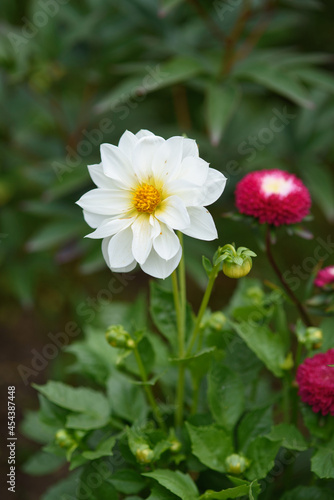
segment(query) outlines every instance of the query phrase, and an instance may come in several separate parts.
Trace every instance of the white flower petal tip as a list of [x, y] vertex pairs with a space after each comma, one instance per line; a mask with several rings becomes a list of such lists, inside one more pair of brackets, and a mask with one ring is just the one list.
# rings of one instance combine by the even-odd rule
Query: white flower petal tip
[[199, 157], [198, 147], [195, 140], [176, 136], [166, 140], [144, 129], [135, 134], [126, 130], [121, 137], [117, 146], [109, 144], [101, 144], [101, 163], [88, 166], [91, 178], [97, 187], [86, 193], [76, 202], [82, 208], [85, 220], [94, 230], [85, 237], [102, 240], [102, 253], [109, 268], [114, 272], [129, 272], [139, 264], [142, 270], [153, 277], [164, 279], [170, 275], [178, 265], [182, 254], [182, 248], [174, 230], [179, 230], [189, 236], [204, 240], [212, 240], [218, 237], [213, 219], [205, 207], [217, 200], [224, 190], [226, 179], [222, 173], [209, 167], [208, 163]]

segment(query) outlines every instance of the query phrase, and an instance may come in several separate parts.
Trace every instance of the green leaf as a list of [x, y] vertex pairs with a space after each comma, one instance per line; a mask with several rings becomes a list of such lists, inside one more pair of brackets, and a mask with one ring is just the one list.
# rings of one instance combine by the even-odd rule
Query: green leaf
[[248, 480], [252, 480], [265, 478], [267, 474], [274, 466], [275, 462], [275, 458], [277, 454], [280, 447], [280, 442], [270, 442], [267, 438], [263, 437], [259, 437], [251, 442], [247, 450], [247, 457], [251, 462], [250, 466], [244, 473]]
[[307, 444], [304, 438], [298, 429], [294, 425], [285, 423], [281, 423], [273, 427], [272, 428], [269, 434], [268, 433], [265, 437], [272, 441], [279, 441], [283, 447], [293, 450], [302, 451], [308, 448]]
[[333, 494], [332, 490], [330, 490], [316, 486], [299, 486], [291, 490], [284, 493], [280, 500], [333, 500]]
[[138, 493], [145, 488], [146, 484], [141, 475], [137, 471], [129, 469], [122, 469], [117, 471], [111, 476], [110, 481], [119, 492], [126, 494], [131, 494]]
[[311, 460], [311, 470], [320, 478], [334, 478], [334, 448], [333, 450], [334, 442], [334, 437], [324, 446], [319, 448], [314, 454]]
[[216, 147], [219, 143], [226, 127], [238, 104], [240, 97], [239, 89], [234, 85], [225, 84], [224, 86], [215, 84], [211, 84], [207, 89], [206, 104], [206, 118], [211, 144]]
[[160, 485], [157, 485], [152, 487], [150, 496], [146, 499], [149, 500], [174, 500], [178, 498], [178, 497]]
[[40, 420], [40, 412], [36, 411], [28, 411], [24, 416], [24, 418], [20, 425], [20, 432], [25, 436], [39, 443], [43, 444], [47, 443], [53, 439], [57, 428], [55, 428], [46, 424]]
[[62, 500], [66, 498], [76, 498], [76, 496], [78, 485], [79, 474], [76, 470], [75, 472], [71, 473], [67, 478], [57, 483], [49, 488], [46, 493], [42, 494], [41, 500]]
[[220, 472], [226, 472], [226, 467], [225, 462], [227, 457], [233, 453], [233, 446], [231, 434], [224, 430], [213, 425], [204, 427], [195, 427], [187, 422], [186, 425], [191, 440], [192, 448], [192, 452], [200, 461], [202, 463], [211, 469]]
[[118, 500], [119, 497], [115, 488], [110, 480], [112, 476], [112, 469], [110, 469], [105, 461], [100, 461], [98, 462], [91, 462], [83, 468], [81, 475], [79, 484], [77, 484], [77, 498], [86, 497], [90, 500]]
[[202, 71], [202, 66], [192, 58], [180, 56], [170, 60], [161, 64], [146, 65], [145, 70], [147, 71], [123, 81], [115, 88], [101, 101], [96, 105], [96, 112], [101, 113], [106, 111], [110, 111], [120, 104], [124, 103], [137, 96], [144, 96], [147, 94], [158, 90], [187, 80]]
[[333, 76], [329, 73], [322, 71], [318, 69], [309, 67], [310, 68], [298, 68], [298, 71], [296, 71], [296, 75], [302, 80], [306, 83], [308, 83], [324, 89], [329, 92], [334, 93], [334, 80]]
[[82, 234], [82, 227], [75, 220], [71, 221], [66, 220], [66, 221], [51, 223], [41, 229], [27, 242], [26, 247], [29, 252], [36, 252], [44, 250], [63, 244], [67, 241], [73, 239], [74, 237]]
[[249, 494], [249, 498], [252, 498], [252, 491], [260, 492], [260, 487], [257, 482], [250, 484], [249, 483], [238, 486], [233, 488], [229, 488], [221, 491], [220, 492], [216, 492], [212, 490], [208, 490], [202, 495], [201, 495], [199, 500], [225, 500], [237, 498], [242, 497]]
[[22, 470], [27, 474], [35, 476], [40, 476], [52, 473], [61, 467], [66, 461], [64, 457], [59, 457], [43, 451], [40, 451], [31, 456], [22, 466]]
[[294, 75], [276, 68], [268, 66], [268, 64], [259, 64], [242, 73], [242, 77], [246, 77], [287, 98], [298, 105], [310, 109], [314, 108], [314, 105], [306, 88], [298, 82]]
[[237, 374], [222, 364], [222, 361], [216, 361], [211, 368], [208, 379], [208, 400], [211, 411], [217, 423], [228, 430], [232, 430], [244, 410], [245, 404], [244, 391], [244, 387], [240, 378]]
[[247, 451], [251, 442], [258, 437], [267, 435], [270, 431], [273, 424], [272, 415], [272, 407], [265, 407], [267, 408], [257, 409], [246, 414], [241, 421], [238, 427], [238, 440], [240, 449], [243, 453], [247, 455]]
[[202, 256], [202, 264], [205, 270], [208, 277], [209, 277], [213, 267], [211, 262], [206, 256]]
[[312, 435], [321, 439], [326, 442], [330, 440], [334, 433], [334, 418], [330, 415], [322, 416], [321, 414], [313, 412], [312, 408], [307, 405], [301, 405], [301, 412], [303, 417], [304, 423], [309, 430]]
[[284, 341], [278, 334], [274, 334], [267, 326], [261, 325], [252, 325], [246, 321], [239, 324], [230, 322], [233, 328], [249, 347], [267, 367], [271, 371], [278, 377], [282, 377], [285, 372], [281, 369], [285, 359], [285, 352]]
[[113, 454], [112, 449], [115, 445], [116, 439], [113, 435], [107, 439], [102, 441], [101, 441], [95, 450], [91, 451], [84, 451], [82, 454], [83, 457], [89, 459], [89, 460], [93, 460], [106, 456], [112, 456]]
[[198, 498], [199, 494], [197, 488], [195, 484], [188, 474], [184, 474], [179, 471], [174, 471], [163, 469], [157, 469], [153, 472], [143, 474], [143, 475], [154, 479], [161, 485], [179, 497], [183, 500], [194, 500]]
[[128, 377], [118, 372], [114, 372], [107, 382], [107, 390], [108, 398], [110, 402], [112, 410], [112, 415], [114, 415], [122, 418], [129, 422], [134, 422], [138, 420], [143, 420], [146, 418], [148, 410], [143, 390], [141, 387], [131, 383]]
[[51, 402], [61, 407], [76, 413], [68, 414], [67, 421], [67, 427], [74, 428], [92, 429], [100, 427], [106, 424], [108, 420], [110, 411], [108, 401], [102, 394], [94, 390], [86, 388], [74, 388], [60, 382], [50, 381], [42, 387], [35, 384], [32, 385]]

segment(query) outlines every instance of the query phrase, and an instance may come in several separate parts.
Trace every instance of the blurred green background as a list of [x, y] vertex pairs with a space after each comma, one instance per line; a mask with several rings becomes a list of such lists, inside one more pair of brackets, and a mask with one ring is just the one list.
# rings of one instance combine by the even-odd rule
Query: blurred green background
[[[312, 221], [306, 225], [315, 235], [315, 239], [305, 240], [283, 234], [276, 252], [283, 271], [311, 256], [319, 236], [325, 239], [333, 232], [334, 213], [333, 138], [334, 114], [333, 37], [334, 4], [319, 0], [214, 0], [124, 0], [120, 1], [88, 0], [3, 0], [0, 7], [0, 85], [1, 107], [0, 142], [1, 153], [0, 204], [0, 324], [6, 350], [2, 349], [1, 380], [5, 387], [16, 384], [18, 421], [25, 409], [37, 407], [36, 393], [23, 382], [17, 366], [30, 367], [35, 352], [41, 352], [50, 332], [62, 332], [67, 321], [75, 321], [80, 325], [88, 321], [77, 306], [90, 303], [96, 313], [100, 309], [96, 299], [102, 296], [112, 276], [103, 261], [99, 241], [82, 238], [89, 231], [75, 202], [84, 192], [93, 188], [85, 165], [99, 162], [99, 143], [106, 142], [116, 144], [126, 128], [135, 133], [143, 127], [166, 138], [184, 133], [198, 141], [201, 156], [229, 178], [223, 197], [211, 208], [218, 227], [221, 245], [234, 241], [239, 245], [248, 246], [259, 254], [252, 272], [253, 276], [275, 281], [258, 245], [259, 235], [239, 221], [221, 216], [234, 210], [234, 191], [236, 183], [249, 171], [264, 168], [282, 168], [301, 176], [313, 196]], [[204, 253], [210, 257], [218, 244], [186, 240], [189, 288], [193, 305], [197, 308], [205, 279], [199, 260]], [[37, 478], [21, 475], [18, 490], [20, 499], [37, 499], [54, 477]], [[61, 354], [28, 381], [42, 383], [49, 377], [66, 378], [66, 354]], [[222, 276], [216, 287], [212, 303], [218, 308], [225, 304], [234, 289], [235, 283]], [[139, 271], [117, 300], [132, 300], [140, 289], [147, 288], [149, 278]], [[22, 462], [34, 446], [20, 436], [18, 459]], [[334, 257], [329, 256], [324, 265], [334, 264]]]

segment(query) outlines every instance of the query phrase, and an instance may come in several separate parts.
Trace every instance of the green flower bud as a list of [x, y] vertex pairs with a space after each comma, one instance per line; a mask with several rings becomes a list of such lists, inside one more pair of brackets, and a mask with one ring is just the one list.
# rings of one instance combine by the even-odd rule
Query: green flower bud
[[310, 348], [317, 349], [321, 347], [323, 339], [323, 335], [322, 330], [316, 327], [309, 327], [306, 329], [305, 336], [305, 340], [306, 346]]
[[112, 347], [121, 348], [133, 349], [136, 345], [134, 341], [129, 334], [123, 327], [122, 325], [114, 325], [109, 327], [105, 335], [107, 341]]
[[289, 352], [285, 359], [283, 363], [281, 363], [280, 367], [284, 370], [290, 370], [294, 365], [293, 357], [291, 352]]
[[171, 441], [171, 443], [170, 450], [174, 453], [176, 453], [180, 451], [182, 444], [181, 446], [181, 442], [176, 439], [175, 439]]
[[243, 257], [243, 261], [241, 265], [235, 262], [224, 261], [222, 269], [224, 274], [229, 277], [234, 279], [238, 279], [243, 277], [247, 275], [250, 271], [252, 267], [252, 261], [251, 257], [247, 256]]
[[63, 448], [68, 449], [72, 447], [72, 446], [76, 444], [76, 442], [68, 431], [64, 429], [59, 429], [61, 430], [58, 430], [55, 436], [55, 440], [58, 445]]
[[265, 294], [263, 290], [260, 287], [254, 286], [248, 289], [245, 295], [255, 303], [257, 304], [261, 304], [262, 303], [265, 296]]
[[219, 331], [223, 329], [226, 323], [226, 317], [222, 312], [218, 311], [213, 313], [206, 317], [204, 321], [201, 324], [201, 328], [210, 328]]
[[227, 458], [225, 462], [226, 464], [227, 472], [231, 474], [239, 475], [245, 471], [249, 465], [249, 460], [243, 456], [237, 454], [233, 454], [228, 457]]
[[135, 454], [136, 458], [139, 463], [146, 464], [151, 463], [154, 457], [154, 453], [152, 449], [147, 445], [142, 445], [136, 450]]

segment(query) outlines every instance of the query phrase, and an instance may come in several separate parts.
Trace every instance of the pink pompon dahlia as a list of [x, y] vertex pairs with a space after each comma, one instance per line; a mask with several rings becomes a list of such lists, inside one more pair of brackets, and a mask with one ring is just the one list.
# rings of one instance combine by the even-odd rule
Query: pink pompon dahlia
[[278, 169], [269, 170], [255, 171], [248, 174], [239, 182], [236, 188], [236, 205], [240, 213], [252, 216], [258, 219], [261, 224], [266, 223], [278, 226], [285, 224], [293, 224], [301, 221], [309, 212], [311, 205], [311, 198], [308, 190], [302, 182], [294, 175]]
[[314, 284], [318, 287], [323, 287], [327, 285], [334, 284], [334, 265], [332, 265], [324, 268], [318, 271], [317, 275], [314, 281]]
[[320, 412], [324, 415], [329, 413], [334, 416], [334, 367], [328, 365], [334, 365], [334, 349], [331, 349], [324, 353], [317, 354], [310, 358], [306, 358], [302, 364], [298, 368], [296, 378], [299, 388], [299, 395], [302, 401], [310, 405], [315, 413]]

